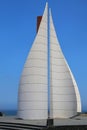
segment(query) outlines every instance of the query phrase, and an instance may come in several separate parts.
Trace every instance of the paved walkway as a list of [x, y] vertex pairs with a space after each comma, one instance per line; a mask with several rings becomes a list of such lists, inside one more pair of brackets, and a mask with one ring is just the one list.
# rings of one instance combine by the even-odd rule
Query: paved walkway
[[[51, 130], [51, 128], [49, 129], [47, 126], [47, 120], [23, 120], [19, 119], [15, 116], [2, 116], [4, 117], [0, 117], [0, 129], [1, 129], [5, 128], [11, 130], [11, 129], [16, 130], [14, 129], [23, 130], [21, 129], [25, 130], [29, 129], [28, 130], [32, 129], [35, 130], [39, 130], [43, 129]], [[87, 130], [87, 116], [81, 115], [79, 116], [77, 116], [71, 119], [54, 119], [53, 123], [55, 127], [53, 128], [58, 129], [61, 127], [62, 130], [63, 130], [63, 127], [77, 127], [77, 126], [81, 127], [81, 130], [84, 126]]]

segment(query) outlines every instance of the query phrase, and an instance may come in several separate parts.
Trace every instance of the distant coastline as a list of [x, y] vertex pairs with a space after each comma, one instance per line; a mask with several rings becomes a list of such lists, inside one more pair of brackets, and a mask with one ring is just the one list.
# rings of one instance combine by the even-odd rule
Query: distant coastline
[[17, 110], [3, 110], [1, 111], [4, 115], [9, 116], [13, 116], [17, 115]]

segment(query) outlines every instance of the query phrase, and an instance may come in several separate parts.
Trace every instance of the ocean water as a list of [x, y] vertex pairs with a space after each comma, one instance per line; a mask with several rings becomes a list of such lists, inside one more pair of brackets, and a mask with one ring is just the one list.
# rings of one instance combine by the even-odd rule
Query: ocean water
[[13, 116], [17, 115], [17, 110], [5, 110], [1, 112], [3, 113], [7, 116]]
[[[1, 111], [0, 112], [1, 112], [7, 116], [16, 116], [17, 114], [17, 110], [3, 110]], [[85, 111], [82, 111], [82, 113], [86, 113], [87, 115], [87, 111], [83, 110]]]

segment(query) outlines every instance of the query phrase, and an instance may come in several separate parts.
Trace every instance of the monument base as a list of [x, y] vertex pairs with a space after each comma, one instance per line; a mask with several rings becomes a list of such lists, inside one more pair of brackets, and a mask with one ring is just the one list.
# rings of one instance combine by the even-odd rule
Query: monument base
[[48, 127], [53, 126], [54, 122], [53, 124], [53, 119], [49, 119], [48, 117], [47, 121], [47, 125]]

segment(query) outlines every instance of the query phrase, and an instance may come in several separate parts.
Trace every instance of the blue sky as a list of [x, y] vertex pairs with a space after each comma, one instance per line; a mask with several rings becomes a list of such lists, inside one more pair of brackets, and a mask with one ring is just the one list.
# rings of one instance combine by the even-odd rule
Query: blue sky
[[[25, 61], [28, 53], [30, 49], [36, 34], [36, 18], [38, 15], [42, 15], [45, 7], [46, 0], [0, 0], [0, 110], [11, 109], [17, 109], [17, 102], [18, 88], [20, 77], [23, 67]], [[59, 41], [64, 54], [77, 81], [81, 96], [83, 110], [87, 111], [87, 0], [49, 0], [49, 6], [51, 7], [54, 23]]]

